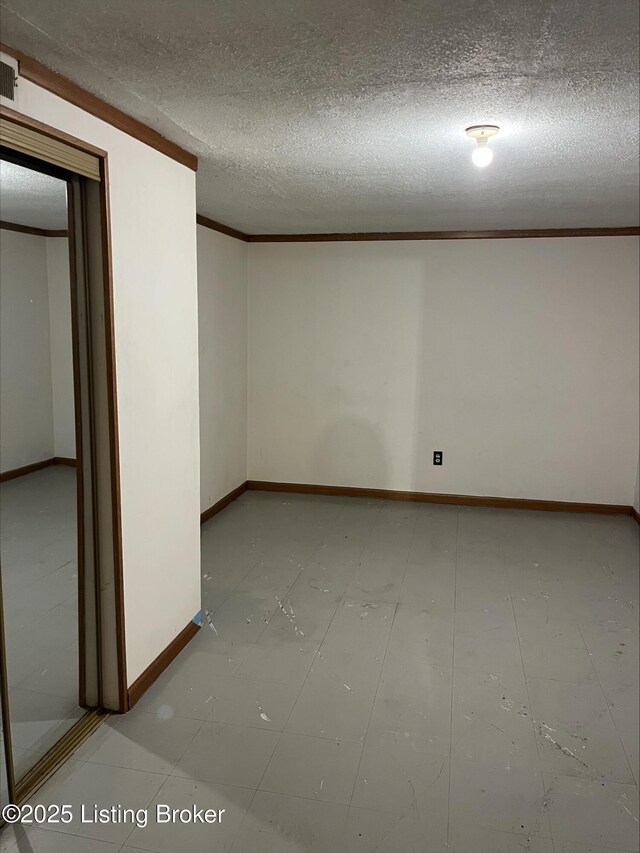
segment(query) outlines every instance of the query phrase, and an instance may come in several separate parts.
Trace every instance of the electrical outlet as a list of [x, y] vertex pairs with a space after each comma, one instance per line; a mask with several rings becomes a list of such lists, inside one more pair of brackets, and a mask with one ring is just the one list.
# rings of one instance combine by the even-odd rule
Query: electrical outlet
[[433, 451], [433, 465], [438, 466], [443, 466], [443, 451]]

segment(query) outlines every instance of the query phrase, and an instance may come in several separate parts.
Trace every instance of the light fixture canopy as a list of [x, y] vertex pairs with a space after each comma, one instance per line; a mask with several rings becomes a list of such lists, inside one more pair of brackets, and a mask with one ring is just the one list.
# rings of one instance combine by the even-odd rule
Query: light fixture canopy
[[485, 125], [476, 125], [466, 128], [466, 134], [471, 138], [475, 139], [477, 144], [472, 154], [472, 159], [475, 165], [482, 168], [490, 164], [493, 159], [493, 152], [488, 146], [488, 140], [499, 132], [500, 128], [496, 125], [483, 124]]

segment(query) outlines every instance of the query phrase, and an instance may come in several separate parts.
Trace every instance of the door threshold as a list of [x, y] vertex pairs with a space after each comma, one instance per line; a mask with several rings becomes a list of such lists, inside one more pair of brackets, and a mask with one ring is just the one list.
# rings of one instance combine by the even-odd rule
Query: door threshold
[[73, 753], [102, 723], [111, 713], [101, 709], [95, 709], [87, 712], [27, 773], [16, 785], [15, 803], [19, 804], [38, 790], [68, 759]]

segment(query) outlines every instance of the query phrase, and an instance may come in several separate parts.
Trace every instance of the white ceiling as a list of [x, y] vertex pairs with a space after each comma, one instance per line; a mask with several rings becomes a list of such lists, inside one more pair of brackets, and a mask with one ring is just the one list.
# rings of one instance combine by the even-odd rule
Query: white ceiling
[[[198, 212], [249, 233], [628, 226], [638, 224], [638, 0], [139, 0], [3, 0], [3, 40], [33, 56], [199, 155]], [[470, 163], [472, 144], [464, 134], [465, 126], [482, 121], [500, 124], [493, 165], [480, 171]]]
[[49, 230], [65, 230], [67, 226], [67, 214], [66, 183], [59, 179], [4, 161], [0, 161], [0, 219], [17, 224]]

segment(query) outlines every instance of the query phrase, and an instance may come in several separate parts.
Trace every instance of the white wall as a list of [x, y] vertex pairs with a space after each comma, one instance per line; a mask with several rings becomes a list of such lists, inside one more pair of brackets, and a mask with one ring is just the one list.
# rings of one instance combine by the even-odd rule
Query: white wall
[[75, 458], [75, 432], [71, 317], [68, 242], [66, 238], [24, 234], [2, 229], [1, 275], [3, 324], [2, 345], [2, 372], [0, 384], [2, 409], [2, 430], [0, 434], [0, 450], [2, 472], [57, 456]]
[[132, 683], [200, 610], [198, 350], [195, 200], [195, 172], [26, 80], [21, 80], [21, 112], [105, 150], [109, 156], [110, 198], [121, 489], [126, 643], [128, 684]]
[[76, 458], [75, 415], [70, 284], [68, 239], [63, 237], [42, 238], [46, 245], [47, 273], [49, 305], [51, 372], [53, 411], [53, 455], [57, 457]]
[[247, 462], [247, 262], [248, 244], [199, 225], [197, 231], [199, 336], [201, 484], [201, 510], [206, 510], [246, 480]]
[[44, 237], [0, 229], [0, 469], [5, 472], [53, 457], [53, 417], [50, 354], [50, 341], [46, 246]]
[[[633, 500], [638, 443], [638, 239], [590, 238], [470, 241], [251, 244], [249, 248], [249, 408], [248, 477], [254, 479], [522, 498], [630, 504]], [[444, 450], [444, 467], [432, 467], [432, 450]]]

